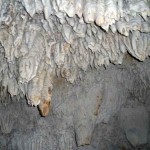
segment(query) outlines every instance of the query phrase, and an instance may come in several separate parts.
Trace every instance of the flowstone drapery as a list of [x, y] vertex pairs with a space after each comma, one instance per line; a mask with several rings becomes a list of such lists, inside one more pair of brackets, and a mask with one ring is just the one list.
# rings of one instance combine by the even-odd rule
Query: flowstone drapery
[[131, 1], [117, 0], [50, 0], [7, 0], [9, 1], [1, 0], [0, 3], [0, 40], [1, 44], [0, 55], [0, 78], [2, 90], [0, 91], [0, 95], [6, 95], [3, 93], [7, 92], [11, 94], [12, 99], [23, 95], [27, 97], [28, 104], [36, 106], [38, 105], [42, 115], [47, 116], [51, 105], [51, 100], [53, 80], [55, 76], [66, 78], [66, 80], [72, 83], [78, 79], [81, 79], [82, 73], [86, 71], [90, 68], [98, 68], [103, 65], [107, 67], [109, 63], [120, 64], [122, 63], [124, 56], [127, 52], [140, 61], [144, 61], [150, 54], [150, 15], [149, 0], [135, 0]]

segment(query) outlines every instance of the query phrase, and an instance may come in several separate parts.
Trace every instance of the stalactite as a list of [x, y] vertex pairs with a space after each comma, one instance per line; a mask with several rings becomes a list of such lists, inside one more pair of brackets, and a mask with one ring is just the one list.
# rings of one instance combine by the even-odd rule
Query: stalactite
[[[27, 96], [28, 103], [35, 106], [39, 105], [39, 109], [44, 116], [48, 115], [49, 109], [51, 106], [51, 101], [53, 78], [55, 76], [62, 77], [73, 84], [79, 76], [79, 72], [82, 71], [86, 72], [90, 66], [99, 69], [100, 65], [108, 66], [110, 62], [116, 64], [121, 64], [125, 53], [128, 52], [138, 60], [143, 61], [150, 55], [150, 47], [149, 34], [150, 30], [149, 23], [150, 11], [147, 0], [139, 1], [108, 0], [51, 0], [31, 0], [15, 1], [16, 0], [10, 2], [0, 1], [0, 40], [1, 44], [0, 55], [0, 81], [5, 90], [7, 89], [12, 97], [22, 93]], [[44, 70], [46, 70], [45, 75], [43, 75]], [[46, 107], [47, 111], [44, 110]]]

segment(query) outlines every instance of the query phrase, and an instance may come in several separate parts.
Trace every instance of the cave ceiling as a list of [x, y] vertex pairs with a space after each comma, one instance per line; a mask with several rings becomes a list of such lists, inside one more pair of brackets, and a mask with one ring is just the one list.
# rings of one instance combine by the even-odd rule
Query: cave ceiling
[[150, 56], [150, 0], [6, 0], [0, 0], [0, 82], [1, 86], [0, 92], [1, 102], [5, 103], [11, 99], [18, 97], [25, 96], [29, 105], [35, 106], [39, 105], [40, 110], [43, 116], [47, 115], [51, 106], [51, 100], [53, 85], [53, 81], [54, 77], [61, 77], [72, 83], [79, 79], [82, 72], [86, 72], [90, 68], [97, 69], [101, 66], [107, 67], [110, 63], [117, 64], [122, 64], [125, 54], [128, 53], [136, 59], [140, 61], [143, 61]]

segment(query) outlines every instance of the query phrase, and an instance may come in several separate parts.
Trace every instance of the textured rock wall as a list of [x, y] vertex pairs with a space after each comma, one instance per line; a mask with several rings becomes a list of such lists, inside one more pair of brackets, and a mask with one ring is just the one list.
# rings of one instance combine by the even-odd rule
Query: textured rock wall
[[[134, 57], [143, 62], [150, 54], [150, 21], [149, 17], [150, 13], [149, 4], [149, 0], [135, 0], [131, 1], [117, 0], [59, 0], [8, 0], [9, 1], [1, 0], [0, 3], [0, 40], [1, 44], [0, 55], [0, 78], [2, 90], [0, 92], [2, 98], [1, 102], [5, 103], [9, 103], [9, 99], [18, 99], [24, 95], [30, 105], [39, 106], [40, 111], [43, 116], [47, 115], [51, 106], [51, 101], [53, 82], [53, 78], [57, 76], [65, 78], [68, 81], [72, 83], [79, 78], [82, 78], [83, 72], [86, 72], [90, 68], [98, 68], [103, 65], [107, 67], [110, 62], [116, 64], [121, 64], [125, 53], [129, 53]], [[4, 98], [7, 93], [7, 90], [11, 97], [7, 100]]]
[[138, 62], [129, 56], [128, 55], [122, 65], [110, 65], [106, 70], [103, 66], [98, 70], [90, 70], [86, 72], [83, 81], [77, 80], [73, 85], [66, 82], [63, 78], [54, 80], [54, 87], [52, 99], [52, 110], [47, 117], [41, 117], [38, 112], [38, 110], [33, 107], [29, 107], [24, 99], [22, 99], [18, 102], [13, 101], [5, 106], [1, 104], [0, 107], [0, 149], [5, 150], [81, 150], [120, 150], [124, 149], [137, 150], [148, 150], [150, 147], [150, 126], [149, 122], [150, 114], [150, 69], [145, 69], [150, 67], [150, 58], [143, 62]]
[[[57, 0], [0, 0], [0, 108], [0, 149], [15, 150], [65, 150], [84, 149], [88, 150], [127, 149], [150, 149], [149, 120], [150, 105], [149, 100], [149, 88], [150, 60], [148, 58], [150, 54], [150, 1], [147, 0]], [[49, 117], [43, 119], [40, 115]], [[128, 56], [129, 53], [134, 59]], [[38, 109], [34, 108], [38, 105]]]

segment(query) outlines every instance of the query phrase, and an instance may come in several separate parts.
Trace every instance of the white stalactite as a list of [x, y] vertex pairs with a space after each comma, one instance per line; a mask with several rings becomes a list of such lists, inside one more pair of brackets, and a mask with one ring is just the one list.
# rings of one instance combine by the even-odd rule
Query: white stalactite
[[99, 66], [108, 66], [110, 62], [116, 64], [121, 64], [125, 53], [128, 52], [134, 57], [142, 61], [143, 61], [150, 56], [150, 28], [149, 23], [150, 16], [149, 1], [145, 0], [134, 1], [112, 0], [35, 0], [11, 1], [0, 1], [0, 40], [1, 44], [0, 51], [0, 80], [5, 88], [0, 93], [3, 97], [7, 91], [13, 96], [23, 93], [28, 99], [28, 103], [35, 106], [39, 105], [42, 115], [48, 115], [51, 106], [51, 102], [53, 78], [55, 76], [62, 77], [73, 84], [79, 77], [82, 71], [86, 72], [89, 67], [99, 69]]

